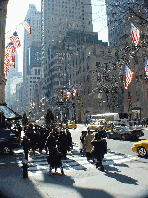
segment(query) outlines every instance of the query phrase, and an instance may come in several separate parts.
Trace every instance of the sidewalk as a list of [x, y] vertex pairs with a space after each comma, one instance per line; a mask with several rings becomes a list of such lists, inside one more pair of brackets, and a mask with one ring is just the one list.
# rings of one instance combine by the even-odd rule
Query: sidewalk
[[[67, 171], [66, 168], [64, 169], [65, 175], [61, 175], [59, 168], [57, 174], [53, 172], [50, 176], [47, 169], [43, 171], [36, 171], [33, 175], [28, 171], [29, 175], [29, 179], [23, 179], [23, 172], [16, 162], [16, 156], [15, 154], [12, 156], [3, 156], [3, 161], [1, 157], [0, 170], [0, 189], [6, 196], [4, 197], [23, 198], [60, 198], [99, 198], [124, 198], [126, 197], [133, 198], [137, 197], [142, 198], [141, 193], [148, 189], [147, 182], [147, 175], [145, 174], [148, 169], [145, 163], [145, 169], [141, 168], [143, 164], [138, 163], [138, 173], [137, 170], [137, 165], [135, 161], [133, 162], [127, 161], [120, 164], [109, 165], [105, 165], [105, 172], [102, 172], [92, 167], [91, 162], [89, 167], [85, 170], [81, 170], [71, 169], [71, 171]], [[106, 160], [112, 160], [112, 154], [108, 153], [105, 157]]]
[[[34, 198], [32, 197], [39, 198], [46, 197], [44, 193], [36, 187], [30, 179], [23, 179], [23, 172], [21, 168], [19, 167], [17, 163], [15, 163], [16, 159], [15, 155], [11, 156], [7, 155], [8, 156], [0, 156], [1, 157], [1, 161], [3, 161], [3, 163], [0, 163], [0, 196], [12, 198]], [[12, 162], [14, 163], [11, 163]]]

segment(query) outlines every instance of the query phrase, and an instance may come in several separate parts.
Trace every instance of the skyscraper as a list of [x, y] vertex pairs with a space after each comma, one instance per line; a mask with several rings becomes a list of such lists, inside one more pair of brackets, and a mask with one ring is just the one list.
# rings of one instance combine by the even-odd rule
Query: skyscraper
[[25, 20], [30, 19], [31, 28], [32, 34], [30, 35], [24, 28], [24, 41], [23, 58], [23, 80], [24, 82], [28, 74], [30, 74], [31, 70], [34, 66], [41, 66], [41, 60], [40, 56], [41, 52], [41, 12], [37, 11], [37, 10], [35, 6], [36, 5], [30, 4], [29, 7]]
[[28, 92], [28, 76], [31, 75], [31, 71], [33, 68], [34, 67], [41, 67], [41, 12], [36, 9], [35, 5], [31, 4], [29, 4], [29, 8], [27, 14], [25, 18], [25, 20], [30, 19], [31, 31], [32, 32], [31, 35], [24, 29], [24, 40], [23, 59], [23, 81], [24, 101], [23, 100], [24, 106], [25, 108], [29, 106], [30, 104], [30, 95]]
[[91, 0], [84, 0], [86, 1], [80, 0], [43, 0], [41, 1], [42, 23], [42, 72], [43, 76], [41, 77], [44, 77], [46, 69], [48, 65], [48, 47], [56, 44], [61, 42], [64, 37], [68, 31], [75, 30], [91, 32], [93, 31], [92, 18], [92, 13]]

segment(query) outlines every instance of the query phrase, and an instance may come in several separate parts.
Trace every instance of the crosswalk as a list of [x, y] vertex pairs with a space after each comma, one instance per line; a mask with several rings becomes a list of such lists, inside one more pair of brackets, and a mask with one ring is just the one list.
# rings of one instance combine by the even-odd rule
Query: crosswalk
[[[85, 170], [83, 171], [89, 170], [96, 169], [95, 162], [92, 161], [94, 160], [89, 160], [89, 162], [85, 156], [81, 156], [79, 150], [79, 145], [75, 144], [73, 147], [72, 151], [68, 152], [67, 154], [67, 158], [64, 160], [62, 160], [62, 164], [63, 166], [64, 172], [76, 171], [81, 170]], [[31, 152], [29, 155], [28, 162], [29, 167], [28, 170], [30, 174], [33, 174], [37, 172], [49, 171], [49, 166], [47, 160], [47, 155], [45, 150], [43, 150], [40, 154], [37, 150], [34, 156]], [[125, 163], [129, 161], [137, 160], [139, 158], [135, 157], [129, 156], [123, 154], [111, 152], [108, 152], [105, 156], [103, 160], [103, 165], [111, 165]], [[23, 149], [19, 149], [14, 151], [17, 157], [17, 163], [20, 167], [24, 166], [22, 162], [24, 158], [24, 153]]]

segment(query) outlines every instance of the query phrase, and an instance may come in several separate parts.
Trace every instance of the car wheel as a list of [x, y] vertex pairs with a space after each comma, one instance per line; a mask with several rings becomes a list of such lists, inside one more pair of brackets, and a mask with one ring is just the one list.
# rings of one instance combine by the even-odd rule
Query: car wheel
[[3, 153], [6, 154], [10, 153], [10, 151], [11, 151], [9, 147], [7, 147], [7, 146], [3, 148]]
[[147, 152], [145, 148], [143, 147], [138, 147], [137, 149], [138, 155], [142, 157], [146, 156]]

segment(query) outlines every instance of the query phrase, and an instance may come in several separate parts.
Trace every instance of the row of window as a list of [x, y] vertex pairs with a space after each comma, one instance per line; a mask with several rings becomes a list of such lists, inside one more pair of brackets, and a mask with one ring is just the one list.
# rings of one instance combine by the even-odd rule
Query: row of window
[[[78, 5], [76, 4], [81, 2], [79, 1], [81, 0], [75, 0], [74, 2], [67, 1], [57, 0], [48, 0], [48, 2], [56, 3], [60, 3], [60, 1], [63, 5], [64, 3], [67, 4], [69, 3], [68, 2], [70, 3], [68, 4], [75, 5], [74, 4]], [[77, 4], [79, 5], [81, 4]]]

